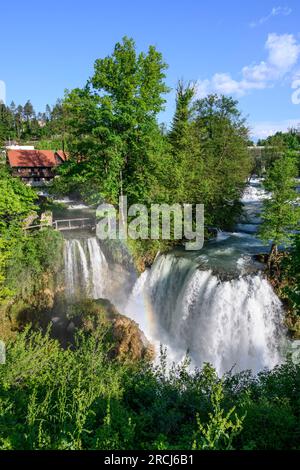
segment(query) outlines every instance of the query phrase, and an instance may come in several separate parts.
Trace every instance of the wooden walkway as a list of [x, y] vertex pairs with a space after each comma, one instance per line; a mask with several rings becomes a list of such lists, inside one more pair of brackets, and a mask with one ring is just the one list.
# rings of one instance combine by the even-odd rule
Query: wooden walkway
[[86, 228], [92, 228], [96, 225], [94, 219], [90, 218], [76, 218], [74, 219], [62, 219], [53, 221], [52, 225], [42, 224], [32, 225], [25, 227], [24, 226], [24, 230], [37, 229], [45, 228], [51, 226], [56, 230], [58, 231], [75, 230]]

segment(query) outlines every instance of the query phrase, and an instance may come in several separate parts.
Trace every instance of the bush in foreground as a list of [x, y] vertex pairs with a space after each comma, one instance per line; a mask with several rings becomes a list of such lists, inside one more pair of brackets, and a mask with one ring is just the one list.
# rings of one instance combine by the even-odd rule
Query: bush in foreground
[[99, 334], [87, 337], [82, 334], [78, 336], [76, 346], [71, 349], [62, 349], [57, 341], [46, 335], [28, 329], [7, 344], [6, 364], [0, 366], [0, 449], [125, 449], [300, 449], [300, 366], [289, 362], [269, 372], [263, 372], [254, 378], [249, 371], [234, 375], [228, 374], [220, 380], [211, 365], [205, 365], [202, 370], [188, 371], [189, 360], [167, 371], [166, 355], [162, 352], [160, 366], [154, 366], [149, 362], [123, 362], [111, 360]]

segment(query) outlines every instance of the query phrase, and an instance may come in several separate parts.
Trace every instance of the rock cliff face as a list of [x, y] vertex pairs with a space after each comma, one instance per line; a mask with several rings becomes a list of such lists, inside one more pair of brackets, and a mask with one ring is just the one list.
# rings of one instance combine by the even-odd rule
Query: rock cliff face
[[0, 337], [5, 341], [16, 334], [18, 331], [22, 331], [26, 325], [30, 324], [35, 328], [46, 328], [49, 323], [51, 312], [54, 307], [56, 297], [64, 291], [64, 286], [57, 283], [55, 277], [52, 273], [42, 273], [33, 288], [28, 291], [22, 292], [17, 295], [10, 298], [4, 303], [0, 304]]
[[136, 323], [127, 317], [119, 313], [113, 305], [107, 299], [87, 300], [70, 305], [60, 303], [55, 306], [54, 301], [54, 295], [52, 289], [46, 288], [42, 296], [43, 302], [39, 307], [27, 304], [20, 300], [6, 307], [6, 311], [0, 311], [0, 325], [1, 339], [7, 340], [26, 327], [30, 323], [33, 328], [46, 330], [51, 325], [52, 336], [59, 340], [63, 348], [75, 343], [75, 334], [81, 331], [87, 334], [100, 336], [106, 345], [109, 357], [125, 361], [133, 361], [154, 358], [154, 349]]
[[111, 358], [115, 358], [132, 361], [143, 359], [152, 359], [154, 356], [154, 349], [148, 341], [143, 333], [135, 322], [127, 317], [119, 313], [109, 300], [105, 299], [99, 299], [97, 300], [84, 300], [67, 306], [64, 313], [51, 318], [53, 335], [61, 341], [63, 346], [74, 343], [75, 333], [81, 331], [87, 334], [100, 335], [107, 345], [108, 353]]
[[154, 350], [146, 338], [143, 332], [139, 328], [137, 324], [132, 320], [124, 316], [119, 314], [116, 318], [112, 320], [112, 333], [114, 346], [112, 350], [113, 355], [123, 360], [127, 358], [132, 360], [147, 359], [154, 359]]
[[107, 346], [109, 357], [132, 361], [143, 359], [152, 359], [154, 355], [154, 350], [139, 327], [134, 321], [119, 313], [109, 300], [103, 299], [94, 300], [88, 299], [73, 303], [67, 303], [64, 294], [64, 285], [54, 281], [54, 276], [44, 273], [40, 278], [33, 292], [27, 296], [13, 298], [0, 308], [0, 337], [5, 341], [24, 329], [30, 323], [34, 329], [46, 329], [51, 325], [52, 335], [59, 340], [62, 346], [66, 347], [75, 343], [75, 334], [80, 331], [89, 334], [102, 336]]

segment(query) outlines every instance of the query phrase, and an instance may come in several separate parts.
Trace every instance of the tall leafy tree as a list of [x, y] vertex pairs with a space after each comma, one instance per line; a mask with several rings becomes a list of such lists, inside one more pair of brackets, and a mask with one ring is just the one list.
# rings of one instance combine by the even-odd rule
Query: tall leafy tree
[[0, 103], [0, 141], [2, 145], [3, 145], [6, 140], [13, 137], [13, 131], [14, 133], [13, 124], [13, 116], [11, 111], [9, 107], [5, 106], [5, 104], [4, 103]]
[[201, 159], [203, 163], [203, 171], [193, 189], [194, 198], [204, 203], [206, 207], [206, 223], [223, 227], [230, 227], [241, 209], [239, 200], [251, 167], [251, 160], [247, 149], [248, 139], [248, 130], [237, 106], [238, 102], [229, 97], [210, 95], [205, 98], [196, 101], [194, 107], [194, 127], [193, 131], [197, 137], [197, 142], [201, 147]]
[[29, 99], [25, 104], [23, 110], [23, 114], [26, 121], [29, 122], [31, 118], [35, 115], [35, 112], [33, 107]]
[[122, 42], [117, 43], [112, 54], [106, 58], [96, 60], [94, 73], [84, 90], [77, 89], [68, 94], [65, 103], [68, 124], [71, 131], [71, 141], [70, 146], [73, 156], [68, 165], [68, 170], [75, 176], [76, 170], [80, 170], [78, 178], [82, 181], [91, 177], [90, 181], [94, 181], [94, 187], [98, 186], [98, 193], [116, 203], [121, 187], [131, 200], [147, 201], [151, 200], [151, 191], [154, 167], [162, 146], [162, 135], [155, 116], [163, 109], [165, 100], [163, 95], [168, 90], [164, 82], [166, 65], [163, 61], [161, 54], [151, 45], [146, 53], [137, 53], [134, 41], [125, 37]]
[[172, 164], [169, 170], [169, 175], [172, 175], [169, 184], [171, 191], [170, 199], [174, 202], [189, 203], [197, 203], [202, 202], [195, 193], [195, 190], [201, 183], [204, 162], [201, 144], [200, 134], [196, 128], [193, 118], [193, 105], [192, 101], [195, 94], [195, 86], [189, 82], [186, 86], [183, 81], [179, 81], [177, 86], [176, 95], [176, 107], [169, 136], [169, 141], [171, 146]]
[[185, 139], [187, 138], [189, 131], [189, 125], [191, 120], [192, 114], [192, 100], [194, 96], [195, 92], [194, 86], [189, 82], [186, 86], [181, 79], [178, 83], [176, 93], [176, 108], [169, 137], [175, 151], [178, 149], [185, 148], [186, 144]]
[[264, 204], [262, 216], [263, 222], [261, 225], [259, 234], [262, 240], [266, 242], [272, 241], [270, 256], [270, 261], [277, 253], [278, 249], [278, 245], [288, 243], [292, 236], [294, 230], [298, 227], [300, 218], [300, 208], [295, 204], [298, 197], [295, 187], [295, 179], [298, 174], [297, 169], [297, 163], [296, 159], [288, 154], [286, 154], [274, 162], [272, 167], [268, 171], [264, 184], [265, 189], [271, 192], [271, 198], [264, 201]]
[[23, 109], [22, 105], [18, 105], [15, 116], [16, 130], [16, 135], [19, 140], [20, 138], [22, 133], [23, 123]]

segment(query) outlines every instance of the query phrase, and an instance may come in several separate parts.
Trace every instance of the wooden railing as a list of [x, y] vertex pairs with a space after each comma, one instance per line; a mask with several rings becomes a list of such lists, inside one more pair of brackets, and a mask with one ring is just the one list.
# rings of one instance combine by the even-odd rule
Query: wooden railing
[[[84, 228], [91, 228], [95, 226], [95, 221], [91, 218], [76, 218], [74, 219], [62, 219], [53, 221], [52, 226], [53, 226], [55, 230], [60, 231], [81, 229]], [[25, 230], [46, 228], [52, 225], [43, 224], [39, 224], [35, 225], [31, 225], [23, 228]]]
[[75, 219], [67, 219], [55, 220], [52, 225], [54, 226], [55, 230], [72, 230], [84, 228], [88, 227], [92, 227], [95, 223], [93, 219], [89, 218], [77, 218]]

